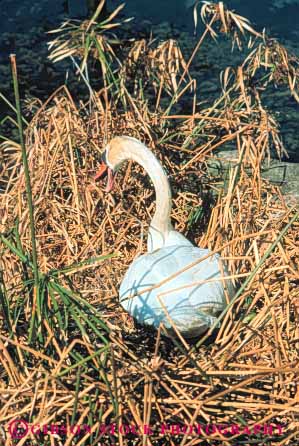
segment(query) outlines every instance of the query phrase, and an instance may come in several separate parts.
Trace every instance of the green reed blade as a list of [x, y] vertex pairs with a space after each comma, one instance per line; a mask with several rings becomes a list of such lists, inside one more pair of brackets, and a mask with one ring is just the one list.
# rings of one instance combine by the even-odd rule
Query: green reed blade
[[39, 284], [39, 275], [37, 259], [37, 252], [35, 231], [34, 220], [34, 212], [29, 168], [25, 144], [24, 140], [23, 129], [23, 125], [22, 118], [20, 101], [18, 80], [16, 60], [16, 56], [13, 54], [10, 56], [12, 72], [14, 91], [16, 106], [17, 117], [19, 132], [19, 136], [22, 152], [22, 157], [24, 169], [25, 177], [26, 189], [28, 204], [31, 237], [32, 249], [33, 270], [34, 276], [35, 287], [37, 292]]
[[107, 350], [108, 346], [105, 346], [103, 347], [92, 354], [85, 357], [76, 363], [66, 368], [55, 376], [60, 377], [65, 375], [70, 371], [78, 367], [83, 365], [88, 362], [88, 361], [101, 354], [106, 350]]
[[9, 302], [7, 294], [2, 270], [0, 270], [0, 307], [2, 307], [3, 314], [3, 318], [9, 332], [11, 336], [13, 332], [12, 329], [12, 318], [10, 313], [10, 309]]

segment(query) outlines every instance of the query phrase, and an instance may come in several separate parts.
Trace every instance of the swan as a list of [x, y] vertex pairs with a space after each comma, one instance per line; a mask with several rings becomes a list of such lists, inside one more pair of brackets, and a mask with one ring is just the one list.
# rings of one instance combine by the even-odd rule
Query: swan
[[125, 136], [119, 136], [113, 138], [106, 146], [102, 154], [102, 163], [94, 179], [97, 180], [107, 173], [108, 177], [106, 192], [112, 191], [115, 173], [121, 164], [127, 160], [132, 160], [140, 164], [149, 175], [155, 188], [156, 198], [156, 209], [149, 227], [147, 243], [147, 253], [136, 258], [126, 272], [120, 287], [119, 296], [122, 307], [141, 324], [157, 327], [162, 323], [171, 335], [178, 331], [183, 337], [190, 338], [200, 335], [213, 325], [217, 317], [224, 309], [232, 296], [232, 283], [228, 280], [223, 280], [223, 276], [228, 275], [225, 267], [218, 254], [211, 255], [209, 250], [196, 247], [186, 238], [174, 229], [171, 223], [170, 217], [172, 205], [170, 187], [167, 176], [160, 163], [151, 151], [141, 142], [133, 137]]

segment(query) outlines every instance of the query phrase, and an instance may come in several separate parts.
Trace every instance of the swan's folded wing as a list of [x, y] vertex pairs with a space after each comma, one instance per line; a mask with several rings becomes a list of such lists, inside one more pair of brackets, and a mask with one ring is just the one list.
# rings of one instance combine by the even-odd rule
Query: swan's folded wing
[[218, 255], [209, 256], [209, 251], [191, 246], [169, 246], [138, 257], [131, 265], [125, 276], [120, 288], [120, 299], [122, 306], [140, 322], [158, 327], [161, 321], [169, 328], [173, 322], [183, 332], [188, 331], [188, 326], [193, 332], [196, 327], [202, 331], [207, 328], [213, 323], [215, 315], [222, 311], [226, 305], [224, 289], [224, 280], [222, 280], [222, 271], [226, 272]]

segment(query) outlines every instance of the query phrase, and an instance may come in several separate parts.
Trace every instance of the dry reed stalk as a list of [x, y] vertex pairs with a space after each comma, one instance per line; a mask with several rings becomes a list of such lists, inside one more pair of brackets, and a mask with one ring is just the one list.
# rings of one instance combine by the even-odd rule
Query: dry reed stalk
[[[58, 276], [62, 287], [70, 285], [79, 304], [86, 300], [99, 312], [109, 328], [109, 345], [91, 329], [92, 313], [74, 316], [82, 326], [81, 332], [70, 323], [65, 331], [61, 331], [58, 310], [63, 303], [57, 286], [51, 288], [46, 300], [52, 318], [41, 320], [45, 335], [43, 350], [30, 346], [26, 337], [26, 327], [31, 316], [30, 301], [23, 308], [20, 304], [25, 295], [23, 282], [29, 272], [25, 254], [31, 250], [20, 146], [6, 141], [2, 146], [5, 162], [5, 192], [0, 196], [2, 222], [0, 244], [0, 267], [6, 289], [0, 288], [1, 296], [7, 296], [10, 308], [20, 309], [11, 327], [0, 320], [4, 330], [0, 337], [0, 421], [6, 425], [17, 417], [41, 424], [70, 424], [72, 420], [89, 426], [91, 430], [78, 438], [73, 435], [62, 441], [79, 445], [116, 440], [123, 445], [166, 444], [224, 444], [231, 446], [247, 438], [240, 433], [229, 437], [216, 432], [194, 437], [182, 434], [176, 438], [169, 431], [160, 436], [161, 425], [208, 424], [246, 424], [252, 429], [255, 424], [282, 424], [286, 433], [285, 439], [278, 438], [280, 444], [293, 445], [298, 431], [298, 316], [298, 235], [299, 223], [294, 210], [288, 207], [280, 190], [261, 178], [261, 163], [268, 158], [271, 142], [280, 155], [284, 150], [275, 120], [263, 109], [258, 94], [251, 91], [245, 77], [270, 61], [269, 42], [252, 53], [235, 74], [228, 69], [222, 76], [223, 96], [213, 105], [189, 115], [171, 114], [171, 107], [165, 111], [160, 107], [163, 94], [173, 94], [173, 103], [192, 82], [188, 75], [189, 65], [201, 44], [201, 39], [188, 63], [172, 40], [156, 48], [145, 42], [136, 42], [131, 51], [131, 58], [122, 69], [127, 74], [132, 64], [145, 63], [148, 70], [157, 69], [160, 82], [151, 85], [157, 93], [153, 111], [128, 86], [121, 85], [126, 107], [118, 109], [105, 88], [93, 96], [91, 108], [86, 104], [76, 105], [65, 88], [58, 90], [40, 109], [27, 129], [26, 144], [31, 172], [39, 266], [45, 280]], [[161, 336], [166, 329], [161, 326], [158, 334], [150, 329], [137, 327], [119, 305], [117, 291], [125, 271], [135, 257], [145, 250], [144, 234], [154, 209], [154, 192], [141, 167], [131, 163], [118, 173], [114, 195], [105, 195], [101, 185], [95, 184], [92, 178], [99, 162], [102, 148], [113, 135], [130, 134], [146, 143], [167, 169], [174, 193], [172, 218], [177, 229], [192, 236], [196, 244], [220, 253], [227, 261], [231, 276], [239, 288], [246, 279], [247, 284], [223, 318], [220, 328], [214, 340], [195, 349], [178, 336], [172, 342]], [[220, 22], [224, 33], [232, 31], [237, 45], [245, 29], [254, 36], [261, 37], [240, 16], [228, 12], [221, 3], [216, 7], [206, 2], [201, 14], [208, 24], [205, 35], [217, 33]], [[208, 161], [220, 162], [216, 151], [229, 145], [237, 154], [227, 179], [210, 177]], [[139, 431], [128, 440], [126, 435], [100, 432], [102, 423], [151, 424], [153, 433]], [[297, 73], [295, 61], [275, 46], [280, 67], [275, 73], [277, 81], [288, 66], [287, 82], [296, 98]], [[101, 262], [87, 263], [91, 257], [112, 252], [117, 255]], [[17, 220], [19, 240], [9, 238]], [[256, 272], [252, 273], [272, 246], [268, 256]], [[85, 24], [80, 32], [87, 32], [92, 23]], [[150, 60], [143, 59], [145, 51], [151, 54]], [[5, 445], [10, 445], [9, 435], [5, 434]], [[293, 219], [288, 231], [282, 232]]]

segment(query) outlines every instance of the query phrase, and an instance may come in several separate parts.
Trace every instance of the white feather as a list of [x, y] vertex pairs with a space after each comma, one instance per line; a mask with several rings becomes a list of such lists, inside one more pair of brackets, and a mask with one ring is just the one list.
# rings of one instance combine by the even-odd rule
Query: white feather
[[136, 139], [128, 137], [116, 137], [109, 143], [109, 150], [110, 164], [112, 159], [117, 159], [116, 165], [112, 165], [113, 170], [126, 159], [131, 159], [141, 164], [150, 176], [156, 190], [156, 209], [149, 228], [148, 245], [148, 252], [134, 260], [127, 271], [120, 287], [120, 303], [139, 323], [150, 325], [158, 328], [161, 322], [170, 330], [176, 327], [183, 336], [190, 337], [196, 336], [207, 330], [216, 321], [216, 316], [226, 308], [227, 302], [225, 295], [225, 282], [227, 290], [227, 299], [231, 298], [234, 292], [231, 282], [222, 277], [228, 275], [222, 260], [216, 255], [211, 256], [209, 250], [196, 247], [181, 234], [173, 229], [170, 219], [171, 207], [171, 193], [169, 183], [165, 172], [157, 159], [149, 149]]

